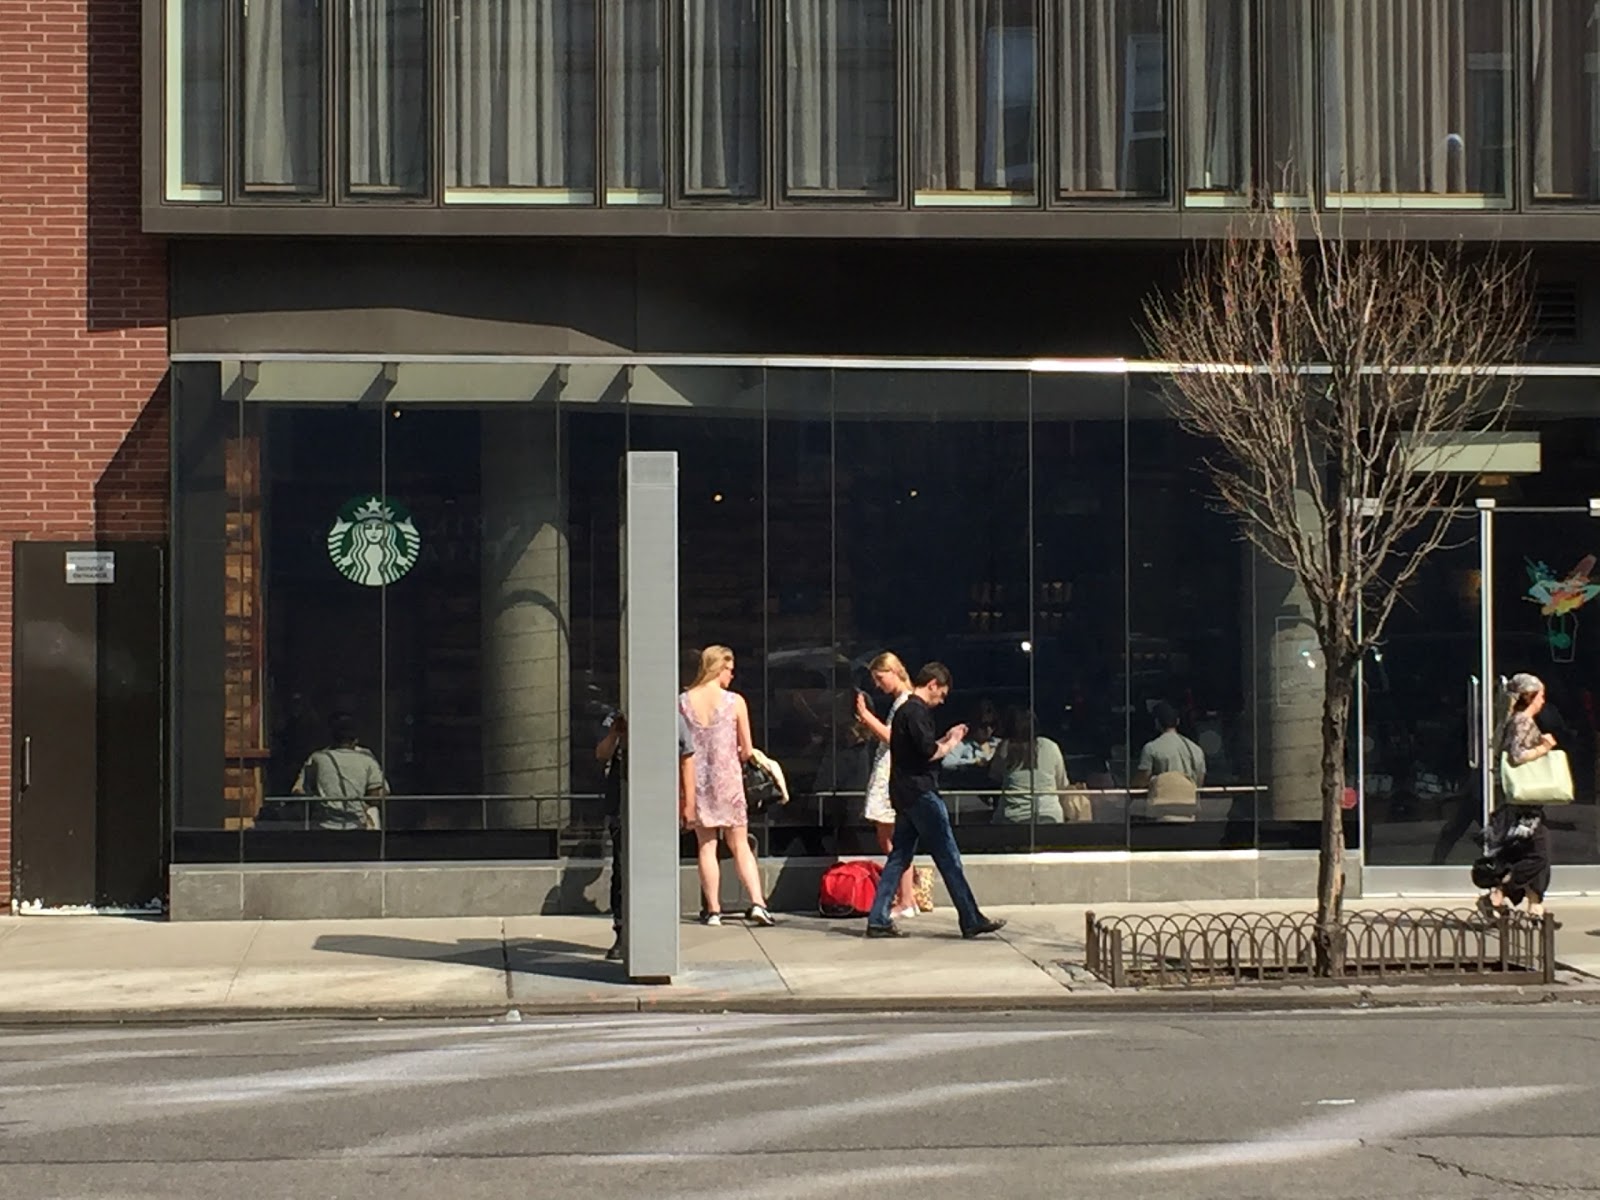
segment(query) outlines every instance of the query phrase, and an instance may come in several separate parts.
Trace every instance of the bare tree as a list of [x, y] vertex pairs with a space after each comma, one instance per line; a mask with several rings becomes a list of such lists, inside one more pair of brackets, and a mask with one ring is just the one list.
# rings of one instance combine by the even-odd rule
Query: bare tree
[[1343, 973], [1343, 825], [1347, 733], [1360, 665], [1428, 554], [1448, 542], [1453, 521], [1469, 504], [1473, 476], [1452, 468], [1451, 449], [1505, 425], [1516, 384], [1493, 368], [1516, 360], [1526, 347], [1530, 315], [1526, 263], [1492, 251], [1473, 256], [1461, 246], [1330, 236], [1317, 216], [1267, 209], [1250, 215], [1231, 236], [1195, 251], [1177, 288], [1147, 301], [1145, 338], [1152, 355], [1176, 366], [1165, 387], [1179, 422], [1215, 448], [1204, 464], [1218, 495], [1265, 558], [1292, 573], [1305, 594], [1323, 660], [1321, 722], [1321, 828], [1316, 943], [1319, 974]]

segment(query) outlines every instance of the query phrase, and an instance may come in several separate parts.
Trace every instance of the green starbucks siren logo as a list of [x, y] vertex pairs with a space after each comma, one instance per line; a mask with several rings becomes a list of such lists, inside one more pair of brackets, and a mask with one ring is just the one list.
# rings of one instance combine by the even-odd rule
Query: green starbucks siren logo
[[420, 549], [420, 536], [408, 511], [393, 501], [370, 495], [351, 499], [340, 511], [328, 533], [327, 546], [332, 563], [348, 580], [366, 586], [377, 587], [395, 583], [416, 564]]

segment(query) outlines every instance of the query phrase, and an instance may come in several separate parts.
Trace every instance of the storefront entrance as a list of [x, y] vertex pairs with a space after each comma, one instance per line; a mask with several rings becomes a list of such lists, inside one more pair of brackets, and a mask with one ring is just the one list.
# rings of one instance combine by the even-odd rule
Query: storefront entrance
[[1577, 802], [1547, 811], [1556, 866], [1555, 893], [1600, 889], [1600, 829], [1596, 806], [1600, 767], [1600, 603], [1600, 503], [1574, 506], [1511, 505], [1487, 497], [1455, 521], [1448, 542], [1433, 554], [1391, 618], [1384, 640], [1363, 665], [1360, 758], [1364, 820], [1364, 894], [1448, 894], [1472, 891], [1467, 868], [1479, 851], [1477, 839], [1494, 796], [1496, 734], [1505, 714], [1505, 679], [1527, 671], [1544, 680], [1550, 698], [1540, 721], [1571, 759]]

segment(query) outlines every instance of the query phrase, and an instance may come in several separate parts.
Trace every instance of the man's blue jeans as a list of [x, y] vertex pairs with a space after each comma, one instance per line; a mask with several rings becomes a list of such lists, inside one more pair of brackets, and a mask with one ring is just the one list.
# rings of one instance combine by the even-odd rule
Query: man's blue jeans
[[920, 848], [931, 856], [954, 903], [962, 932], [976, 928], [983, 919], [966, 878], [945, 805], [937, 792], [926, 792], [910, 805], [897, 809], [891, 849], [868, 918], [869, 926], [888, 926], [892, 923], [891, 906], [902, 877]]

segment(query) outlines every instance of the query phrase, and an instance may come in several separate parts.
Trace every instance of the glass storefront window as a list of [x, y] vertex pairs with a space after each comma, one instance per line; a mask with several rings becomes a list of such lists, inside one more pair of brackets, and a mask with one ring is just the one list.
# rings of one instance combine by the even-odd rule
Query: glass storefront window
[[1061, 752], [1068, 786], [1036, 826], [1035, 846], [1042, 850], [1124, 848], [1128, 843], [1128, 683], [1126, 530], [1127, 522], [1125, 386], [1121, 377], [1035, 375], [1032, 380], [1031, 523], [1032, 527], [1031, 610], [1032, 707], [1038, 737], [1054, 744]]
[[[952, 699], [934, 715], [941, 728], [967, 723], [970, 737], [946, 761], [942, 790], [963, 848], [1029, 850], [1033, 828], [1020, 795], [1005, 805], [997, 756], [1002, 742], [1031, 708], [1029, 565], [1029, 388], [1026, 374], [891, 371], [835, 372], [835, 544], [840, 650], [854, 668], [866, 666], [879, 651], [896, 652], [912, 674], [926, 661], [944, 661], [954, 676]], [[853, 797], [840, 822], [861, 826], [860, 802]], [[886, 716], [887, 704], [864, 677], [854, 679]]]
[[1592, 202], [1600, 198], [1600, 30], [1593, 4], [1583, 0], [1528, 0], [1529, 41], [1532, 57], [1527, 118], [1531, 143], [1533, 197], [1540, 200]]
[[321, 0], [254, 0], [243, 7], [242, 120], [242, 188], [246, 194], [315, 196], [323, 192], [323, 149], [324, 11]]
[[211, 0], [168, 0], [166, 11], [166, 94], [165, 197], [173, 201], [220, 201], [223, 197], [225, 141], [224, 66], [226, 53], [225, 8]]
[[1330, 0], [1322, 8], [1325, 186], [1330, 204], [1363, 207], [1495, 207], [1509, 204], [1512, 92], [1510, 5], [1495, 0]]
[[763, 23], [761, 13], [765, 0], [682, 0], [680, 91], [683, 191], [690, 198], [746, 200], [762, 196], [763, 145], [762, 64]]
[[1039, 13], [1034, 0], [929, 0], [914, 7], [913, 43], [916, 62], [914, 202], [920, 205], [1013, 205], [1035, 203], [1038, 175], [1038, 73]]
[[665, 201], [662, 149], [664, 0], [622, 0], [601, 7], [606, 49], [606, 204], [611, 205], [659, 205]]
[[785, 0], [786, 190], [789, 197], [893, 198], [897, 185], [895, 6], [889, 0]]
[[[881, 706], [866, 665], [890, 649], [912, 670], [933, 659], [953, 669], [956, 693], [938, 718], [974, 732], [947, 764], [943, 787], [962, 846], [972, 852], [1249, 847], [1314, 843], [1315, 810], [1294, 808], [1288, 772], [1317, 766], [1307, 680], [1294, 670], [1305, 631], [1281, 624], [1295, 597], [1241, 543], [1233, 524], [1207, 506], [1199, 449], [1177, 431], [1148, 389], [1131, 401], [1123, 376], [970, 370], [400, 364], [384, 403], [358, 402], [374, 385], [367, 366], [341, 375], [351, 399], [312, 404], [267, 398], [307, 384], [294, 370], [209, 387], [186, 366], [174, 383], [178, 636], [175, 849], [180, 860], [317, 861], [525, 858], [596, 855], [604, 845], [604, 775], [595, 750], [620, 694], [619, 459], [628, 448], [678, 452], [680, 488], [680, 637], [686, 683], [704, 645], [730, 645], [757, 744], [784, 764], [792, 800], [751, 822], [761, 853], [782, 856], [874, 852], [862, 802], [873, 745], [854, 715], [857, 691]], [[1187, 821], [1147, 812], [1139, 762], [1159, 703], [1180, 710], [1179, 731], [1204, 749], [1205, 785]], [[332, 796], [315, 785], [330, 760], [351, 780]], [[1252, 671], [1259, 646], [1277, 665]]]
[[450, 9], [447, 42], [447, 145], [446, 202], [591, 204], [595, 195], [596, 5], [593, 0], [456, 0]]
[[347, 186], [352, 195], [406, 197], [426, 194], [429, 180], [429, 6], [425, 0], [350, 0], [346, 22], [346, 74]]
[[1061, 0], [1059, 10], [1058, 127], [1060, 192], [1063, 197], [1088, 196], [1160, 197], [1166, 194], [1170, 114], [1168, 102], [1166, 0]]

